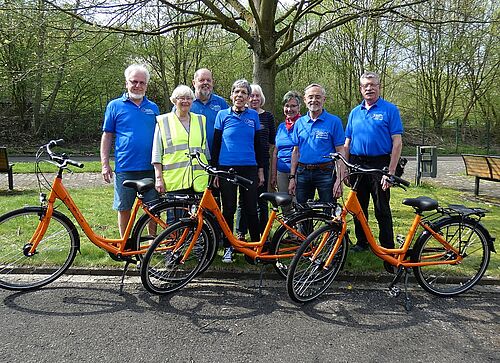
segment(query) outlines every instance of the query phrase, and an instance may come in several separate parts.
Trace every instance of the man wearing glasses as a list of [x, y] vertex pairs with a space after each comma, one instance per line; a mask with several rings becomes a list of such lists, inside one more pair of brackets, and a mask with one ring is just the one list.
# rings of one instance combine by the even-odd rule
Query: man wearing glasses
[[[105, 182], [110, 183], [113, 176], [113, 171], [110, 166], [109, 159], [112, 143], [114, 137], [115, 176], [114, 181], [114, 198], [113, 209], [118, 210], [118, 225], [122, 237], [130, 217], [131, 211], [136, 195], [134, 190], [123, 186], [123, 181], [129, 179], [136, 180], [148, 177], [154, 178], [154, 171], [151, 161], [151, 157], [153, 138], [156, 123], [155, 118], [159, 113], [158, 106], [153, 102], [148, 100], [145, 95], [150, 77], [149, 72], [144, 66], [133, 64], [124, 71], [126, 92], [120, 97], [109, 102], [106, 108], [104, 119], [100, 153], [102, 168], [102, 175]], [[146, 201], [152, 200], [158, 196], [154, 189], [144, 195]]]
[[[380, 77], [374, 72], [365, 72], [360, 78], [360, 91], [364, 101], [350, 112], [346, 129], [346, 136], [345, 149], [351, 163], [367, 168], [381, 169], [387, 166], [390, 174], [394, 174], [401, 152], [403, 127], [398, 108], [393, 104], [380, 97]], [[379, 226], [379, 239], [382, 246], [388, 248], [394, 248], [394, 241], [392, 217], [390, 206], [390, 185], [385, 176], [373, 175], [363, 175], [358, 186], [357, 195], [365, 216], [368, 218], [368, 209], [370, 194], [373, 200], [375, 216]], [[352, 251], [362, 251], [368, 248], [367, 240], [359, 223], [355, 218], [355, 231], [357, 242]]]

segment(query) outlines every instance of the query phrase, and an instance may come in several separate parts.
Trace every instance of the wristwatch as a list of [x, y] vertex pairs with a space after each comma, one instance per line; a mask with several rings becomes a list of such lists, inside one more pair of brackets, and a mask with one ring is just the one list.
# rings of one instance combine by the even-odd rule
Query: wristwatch
[[288, 180], [290, 180], [295, 179], [295, 175], [291, 174], [288, 176]]

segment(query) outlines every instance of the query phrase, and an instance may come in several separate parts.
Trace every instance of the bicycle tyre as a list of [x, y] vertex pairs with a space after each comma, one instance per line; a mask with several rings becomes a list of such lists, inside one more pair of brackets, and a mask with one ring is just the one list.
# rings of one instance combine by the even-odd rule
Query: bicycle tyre
[[75, 227], [69, 218], [57, 211], [53, 211], [50, 223], [34, 254], [30, 256], [27, 253], [30, 246], [29, 241], [33, 235], [45, 210], [40, 207], [26, 207], [5, 214], [0, 217], [0, 287], [11, 290], [29, 290], [39, 288], [52, 282], [62, 275], [71, 265], [79, 248], [80, 239]]
[[[287, 277], [287, 291], [291, 299], [296, 302], [301, 303], [309, 302], [317, 298], [327, 290], [342, 268], [346, 258], [348, 245], [345, 236], [342, 239], [341, 244], [333, 259], [332, 263], [327, 271], [323, 268], [324, 264], [334, 247], [341, 232], [341, 227], [337, 224], [333, 224], [321, 228], [315, 231], [304, 241], [292, 260]], [[313, 262], [310, 257], [312, 251], [316, 251], [320, 242], [326, 237], [326, 242], [317, 257]]]
[[[167, 227], [173, 223], [168, 224], [169, 214], [175, 216], [174, 224], [178, 219], [189, 217], [189, 212], [192, 204], [184, 201], [173, 200], [166, 200], [154, 206], [150, 211], [153, 214], [158, 218], [166, 223]], [[131, 235], [136, 250], [147, 249], [159, 233], [156, 230], [156, 235], [151, 236], [148, 228], [151, 218], [148, 214], [143, 214], [135, 224]], [[215, 258], [217, 250], [216, 244], [211, 244], [209, 249], [207, 252], [207, 257], [198, 274], [203, 273], [211, 264]], [[207, 218], [205, 222], [211, 234], [211, 238], [215, 240], [215, 232], [214, 228]], [[144, 254], [139, 254], [138, 259], [142, 262]], [[157, 224], [156, 227], [158, 229], [162, 227]], [[160, 234], [164, 229], [161, 229]]]
[[[160, 295], [172, 293], [179, 290], [191, 281], [196, 276], [206, 258], [210, 243], [211, 243], [208, 228], [204, 225], [195, 246], [185, 261], [181, 261], [191, 242], [191, 237], [196, 228], [196, 223], [189, 221], [180, 221], [171, 225], [156, 237], [143, 259], [141, 266], [141, 280], [144, 286], [149, 292]], [[186, 238], [174, 252], [174, 248], [180, 238], [185, 233]]]
[[[286, 225], [299, 231], [306, 237], [311, 234], [314, 230], [318, 229], [328, 222], [332, 220], [331, 216], [323, 212], [316, 210], [308, 210], [294, 213], [290, 218], [285, 221]], [[274, 255], [279, 255], [288, 254], [295, 249], [297, 251], [304, 240], [298, 236], [287, 230], [286, 226], [280, 225], [278, 229], [275, 232], [271, 241], [270, 249], [270, 253]], [[285, 257], [283, 258], [278, 258], [273, 266], [277, 273], [282, 277], [286, 279], [291, 261], [292, 261], [293, 257]]]
[[[483, 276], [488, 266], [491, 254], [488, 238], [489, 234], [483, 226], [471, 218], [462, 218], [458, 216], [442, 218], [433, 225], [433, 229], [444, 237], [448, 243], [458, 249], [464, 259], [458, 264], [429, 265], [414, 267], [413, 269], [416, 280], [423, 289], [435, 295], [442, 297], [451, 297], [462, 293], [473, 287]], [[453, 257], [453, 253], [449, 251], [428, 232], [424, 231], [419, 237], [413, 249], [412, 262], [418, 262], [425, 260], [429, 260], [431, 255], [435, 256], [432, 260], [437, 261]], [[435, 255], [441, 255], [440, 259]]]

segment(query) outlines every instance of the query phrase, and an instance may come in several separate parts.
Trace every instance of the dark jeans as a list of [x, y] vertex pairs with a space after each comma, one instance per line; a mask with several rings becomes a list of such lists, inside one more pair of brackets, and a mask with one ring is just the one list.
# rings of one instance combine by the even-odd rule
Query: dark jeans
[[298, 165], [296, 173], [296, 189], [295, 191], [297, 203], [304, 203], [309, 200], [313, 200], [315, 195], [315, 191], [318, 190], [319, 200], [322, 202], [334, 202], [333, 193], [333, 187], [335, 179], [334, 167], [333, 163], [330, 169], [330, 167], [322, 169], [306, 169], [305, 167]]
[[[381, 175], [369, 174], [351, 176], [351, 186], [357, 177], [361, 178], [357, 188], [357, 196], [364, 213], [368, 221], [368, 208], [371, 195], [374, 205], [374, 211], [379, 227], [379, 241], [382, 246], [388, 248], [394, 248], [394, 238], [392, 216], [390, 205], [390, 189], [382, 190], [381, 179]], [[390, 155], [386, 155], [377, 157], [367, 157], [351, 155], [350, 162], [366, 168], [374, 168], [381, 169], [389, 165], [390, 161]], [[358, 220], [354, 218], [355, 224], [355, 232], [358, 244], [364, 247], [368, 245], [367, 239]]]
[[[257, 210], [259, 222], [259, 230], [261, 234], [262, 234], [267, 224], [269, 215], [268, 210], [268, 202], [264, 200], [257, 199]], [[248, 230], [246, 216], [246, 211], [242, 207], [241, 199], [238, 204], [236, 215], [236, 229], [238, 234], [246, 235]], [[260, 194], [268, 191], [269, 173], [269, 165], [264, 165], [264, 185], [257, 187], [257, 196], [261, 195]]]
[[[257, 189], [258, 183], [257, 166], [233, 166], [231, 167], [221, 166], [220, 170], [228, 170], [232, 167], [237, 174], [253, 181], [252, 185], [248, 186], [248, 190], [241, 186], [238, 186], [221, 178], [219, 179], [222, 207], [222, 213], [231, 231], [233, 231], [234, 223], [234, 216], [237, 205], [237, 193], [239, 187], [239, 198], [246, 213], [246, 218], [250, 232], [251, 239], [256, 242], [260, 240], [259, 226], [259, 222], [257, 214]], [[224, 244], [225, 247], [229, 246], [228, 242], [225, 239]]]

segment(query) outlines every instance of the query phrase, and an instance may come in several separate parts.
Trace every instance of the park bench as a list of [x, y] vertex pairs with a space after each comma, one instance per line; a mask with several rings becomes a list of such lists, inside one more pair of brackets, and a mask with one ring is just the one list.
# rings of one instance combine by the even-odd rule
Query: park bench
[[475, 187], [474, 194], [477, 196], [479, 192], [479, 182], [481, 179], [491, 181], [500, 181], [500, 156], [477, 155], [469, 154], [463, 154], [462, 157], [464, 161], [467, 175], [475, 177]]
[[7, 151], [6, 147], [0, 147], [0, 173], [7, 173], [8, 175], [8, 180], [9, 190], [13, 190], [13, 172], [12, 168], [14, 164], [10, 163], [9, 164], [8, 158]]

